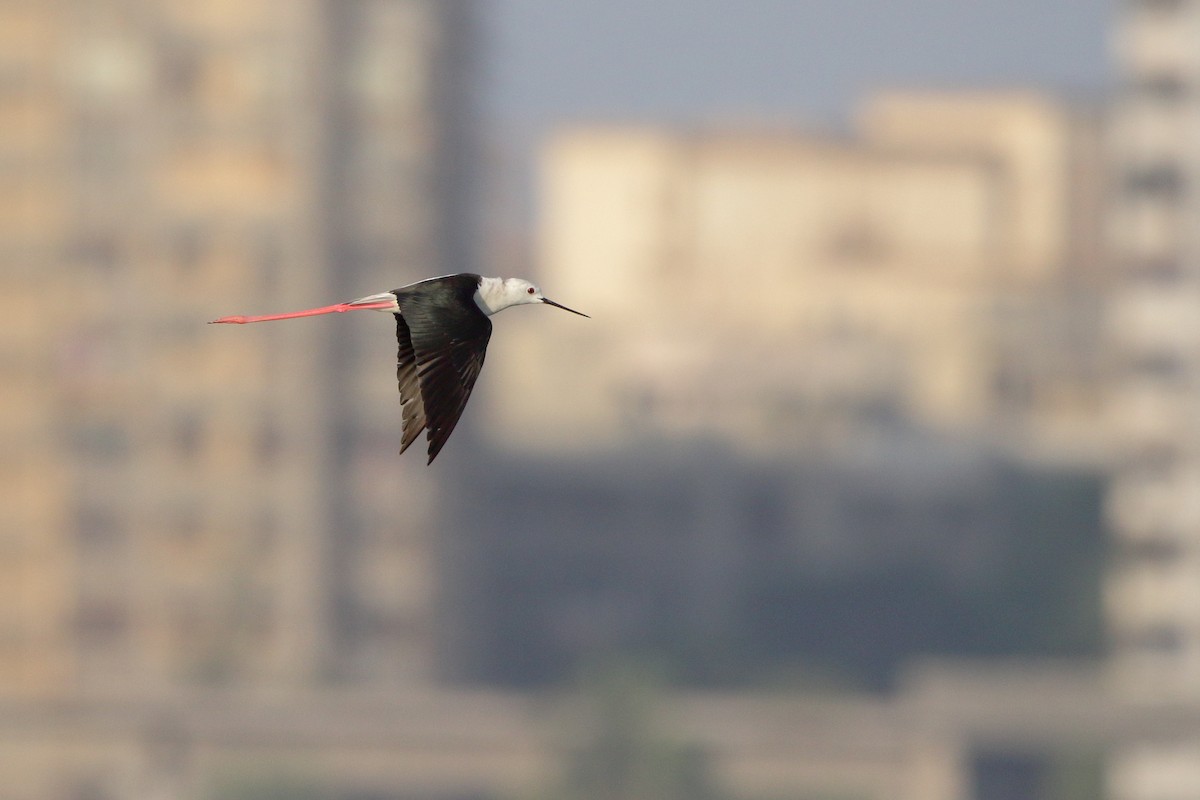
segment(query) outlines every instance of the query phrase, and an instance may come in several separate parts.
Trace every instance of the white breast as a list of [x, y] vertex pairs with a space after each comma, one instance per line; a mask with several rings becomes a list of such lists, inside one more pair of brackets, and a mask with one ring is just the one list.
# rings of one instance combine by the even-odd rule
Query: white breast
[[492, 315], [512, 304], [508, 298], [503, 279], [496, 277], [482, 277], [479, 286], [474, 295], [474, 300], [478, 307], [488, 316]]

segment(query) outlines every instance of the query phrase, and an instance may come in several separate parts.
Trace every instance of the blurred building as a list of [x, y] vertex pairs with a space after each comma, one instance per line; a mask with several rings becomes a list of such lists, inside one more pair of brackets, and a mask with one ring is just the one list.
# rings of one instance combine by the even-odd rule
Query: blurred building
[[[1104, 281], [1096, 215], [1100, 200], [1100, 128], [1094, 116], [1037, 94], [1017, 92], [885, 92], [861, 109], [858, 139], [846, 140], [783, 132], [695, 132], [650, 128], [588, 127], [562, 132], [545, 149], [538, 261], [548, 292], [586, 307], [597, 321], [550, 337], [522, 329], [497, 348], [545, 354], [545, 358], [494, 358], [512, 379], [495, 381], [492, 431], [503, 445], [526, 449], [613, 447], [649, 435], [703, 435], [756, 453], [786, 453], [818, 445], [840, 447], [865, 430], [904, 424], [943, 434], [994, 439], [1026, 452], [1094, 464], [1105, 444], [1098, 441], [1100, 292]], [[564, 385], [542, 367], [569, 354], [589, 362], [582, 379]]]
[[1035, 468], [974, 445], [912, 435], [878, 439], [846, 453], [792, 454], [775, 458], [740, 454], [730, 448], [657, 438], [600, 459], [477, 452], [465, 481], [471, 487], [447, 514], [461, 546], [441, 595], [451, 601], [442, 613], [454, 633], [451, 679], [521, 688], [554, 685], [613, 653], [651, 653], [670, 664], [673, 677], [689, 685], [756, 686], [785, 677], [787, 684], [822, 689], [889, 691], [909, 660], [922, 655], [1004, 653], [1079, 658], [1100, 656], [1104, 627], [1100, 604], [1104, 540], [1101, 523], [1102, 480], [1095, 474], [1057, 468]]
[[384, 316], [339, 323], [211, 329], [203, 323], [221, 314], [311, 306], [468, 268], [467, 119], [469, 21], [465, 2], [358, 2], [87, 0], [44, 3], [6, 0], [0, 4], [0, 160], [5, 178], [0, 219], [0, 289], [6, 321], [0, 339], [3, 512], [0, 516], [0, 573], [11, 597], [0, 612], [0, 691], [15, 695], [132, 690], [208, 681], [284, 688], [316, 681], [407, 682], [432, 670], [429, 479], [416, 461], [398, 465], [392, 324]]
[[[472, 18], [467, 0], [0, 0], [0, 305], [0, 582], [0, 766], [6, 799], [250, 798], [291, 786], [295, 796], [442, 800], [510, 796], [544, 787], [565, 744], [535, 697], [434, 687], [435, 609], [433, 503], [441, 490], [418, 459], [396, 461], [393, 355], [386, 317], [223, 329], [203, 326], [217, 314], [301, 308], [471, 267], [468, 104]], [[840, 446], [867, 422], [1008, 437], [1026, 454], [1067, 448], [1071, 460], [1094, 463], [1095, 368], [1093, 305], [1101, 286], [1089, 209], [1095, 133], [1089, 122], [1036, 95], [890, 94], [864, 109], [861, 142], [774, 135], [681, 135], [660, 131], [582, 131], [557, 141], [549, 158], [544, 276], [552, 294], [597, 316], [590, 329], [511, 320], [490, 366], [494, 440], [513, 449], [615, 447], [637, 435], [704, 432], [777, 460], [812, 442]], [[743, 798], [811, 794], [955, 800], [970, 796], [974, 755], [989, 748], [1071, 748], [1131, 739], [1146, 721], [1103, 704], [1094, 676], [1073, 670], [917, 680], [892, 699], [690, 695], [664, 703], [664, 727], [704, 747], [723, 786]], [[721, 491], [721, 473], [688, 473], [701, 525], [688, 591], [718, 613], [731, 508], [771, 514], [770, 504]], [[541, 392], [548, 362], [588, 358], [584, 381]], [[890, 490], [873, 486], [813, 504], [817, 512], [841, 517]], [[681, 463], [671, 456], [621, 475], [651, 483]], [[954, 476], [963, 496], [994, 474], [973, 465]], [[898, 508], [921, 535], [934, 518], [921, 503]], [[644, 491], [643, 520], [662, 520], [661, 494]], [[471, 579], [458, 561], [487, 555], [447, 553], [450, 579]], [[987, 533], [996, 521], [968, 506], [968, 522]], [[565, 491], [553, 499], [564, 516], [580, 507]], [[940, 461], [925, 484], [950, 480]]]
[[[203, 689], [131, 704], [92, 699], [50, 705], [0, 700], [0, 766], [4, 770], [5, 796], [20, 800], [102, 800], [106, 798], [184, 798], [236, 800], [277, 797], [335, 800], [492, 800], [497, 798], [563, 796], [612, 797], [599, 792], [553, 793], [564, 775], [560, 760], [597, 735], [586, 706], [578, 702], [548, 703], [544, 697], [477, 691], [455, 693], [335, 690], [284, 697]], [[1098, 754], [1164, 728], [1162, 715], [1140, 705], [1112, 701], [1102, 670], [1067, 664], [990, 664], [927, 664], [914, 668], [894, 697], [797, 695], [785, 692], [637, 695], [652, 753], [685, 746], [704, 763], [712, 779], [692, 793], [668, 796], [741, 799], [846, 797], [867, 800], [1019, 800], [1103, 796], [1094, 779]], [[604, 766], [626, 785], [653, 786], [665, 765], [637, 776], [627, 773], [628, 759], [619, 756]], [[1171, 726], [1196, 724], [1195, 707], [1177, 710]], [[661, 790], [630, 796], [663, 797]]]
[[[1131, 701], [1171, 714], [1200, 704], [1200, 419], [1196, 414], [1200, 368], [1200, 242], [1195, 224], [1200, 208], [1200, 5], [1192, 0], [1134, 0], [1118, 5], [1115, 40], [1122, 83], [1115, 107], [1112, 141], [1115, 189], [1111, 219], [1118, 280], [1113, 300], [1112, 331], [1117, 383], [1113, 396], [1112, 428], [1120, 437], [1119, 456], [1109, 498], [1109, 513], [1118, 549], [1108, 585], [1108, 611], [1112, 634], [1112, 671], [1116, 689]], [[1114, 754], [1110, 774], [1110, 796], [1115, 800], [1171, 800], [1200, 796], [1200, 727], [1191, 724], [1141, 741]]]
[[[1005, 595], [1006, 564], [1024, 563], [1024, 599], [1063, 610], [1059, 640], [1042, 639], [1057, 655], [1096, 653], [1099, 615], [1073, 613], [1097, 592], [1098, 495], [1088, 490], [1052, 510], [1038, 498], [1047, 488], [1073, 485], [1055, 471], [1095, 475], [1106, 465], [1103, 305], [1108, 280], [1101, 240], [1104, 164], [1102, 115], [1034, 91], [909, 91], [879, 93], [862, 106], [855, 139], [786, 131], [593, 126], [564, 131], [548, 143], [544, 156], [537, 256], [546, 292], [593, 315], [592, 321], [506, 318], [490, 353], [483, 433], [497, 446], [473, 460], [474, 478], [453, 511], [471, 543], [451, 574], [476, 576], [447, 587], [460, 630], [474, 633], [452, 660], [469, 674], [519, 681], [606, 648], [643, 646], [695, 657], [703, 681], [762, 645], [786, 660], [833, 663], [844, 678], [854, 659], [831, 656], [841, 635], [870, 641], [856, 651], [857, 668], [874, 659], [869, 684], [886, 685], [903, 653], [871, 651], [889, 638], [951, 653], [984, 629], [1014, 644], [1032, 631], [1000, 613], [940, 622], [935, 608], [961, 612]], [[1079, 583], [1062, 581], [1063, 562], [1031, 542], [1070, 544]], [[1081, 594], [1077, 602], [1032, 587], [1036, 583]], [[887, 619], [888, 634], [862, 635], [877, 619]], [[553, 365], [585, 363], [565, 377]]]

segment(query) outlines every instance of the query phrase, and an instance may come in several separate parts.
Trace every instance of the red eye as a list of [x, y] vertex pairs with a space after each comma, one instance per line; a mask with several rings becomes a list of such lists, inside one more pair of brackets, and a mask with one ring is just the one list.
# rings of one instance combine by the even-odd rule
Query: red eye
[[531, 295], [535, 294], [535, 288], [531, 287], [527, 289], [527, 293]]

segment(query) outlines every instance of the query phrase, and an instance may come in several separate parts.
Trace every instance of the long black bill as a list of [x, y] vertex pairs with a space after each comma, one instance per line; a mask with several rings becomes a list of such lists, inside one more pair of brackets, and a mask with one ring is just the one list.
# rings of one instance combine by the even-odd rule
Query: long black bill
[[589, 315], [574, 310], [553, 301], [543, 297], [542, 302], [549, 305], [590, 319]]

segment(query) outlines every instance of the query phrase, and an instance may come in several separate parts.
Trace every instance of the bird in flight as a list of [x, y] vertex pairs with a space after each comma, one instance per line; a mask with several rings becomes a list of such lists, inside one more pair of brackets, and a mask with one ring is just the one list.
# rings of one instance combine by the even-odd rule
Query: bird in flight
[[542, 303], [585, 317], [589, 316], [545, 298], [539, 287], [524, 279], [485, 277], [468, 272], [426, 279], [400, 288], [339, 304], [287, 313], [258, 316], [228, 316], [211, 321], [220, 324], [244, 324], [358, 310], [376, 310], [395, 314], [398, 345], [397, 371], [402, 411], [402, 454], [424, 429], [427, 433], [429, 464], [441, 450], [460, 418], [481, 369], [492, 330], [489, 316], [514, 305]]

